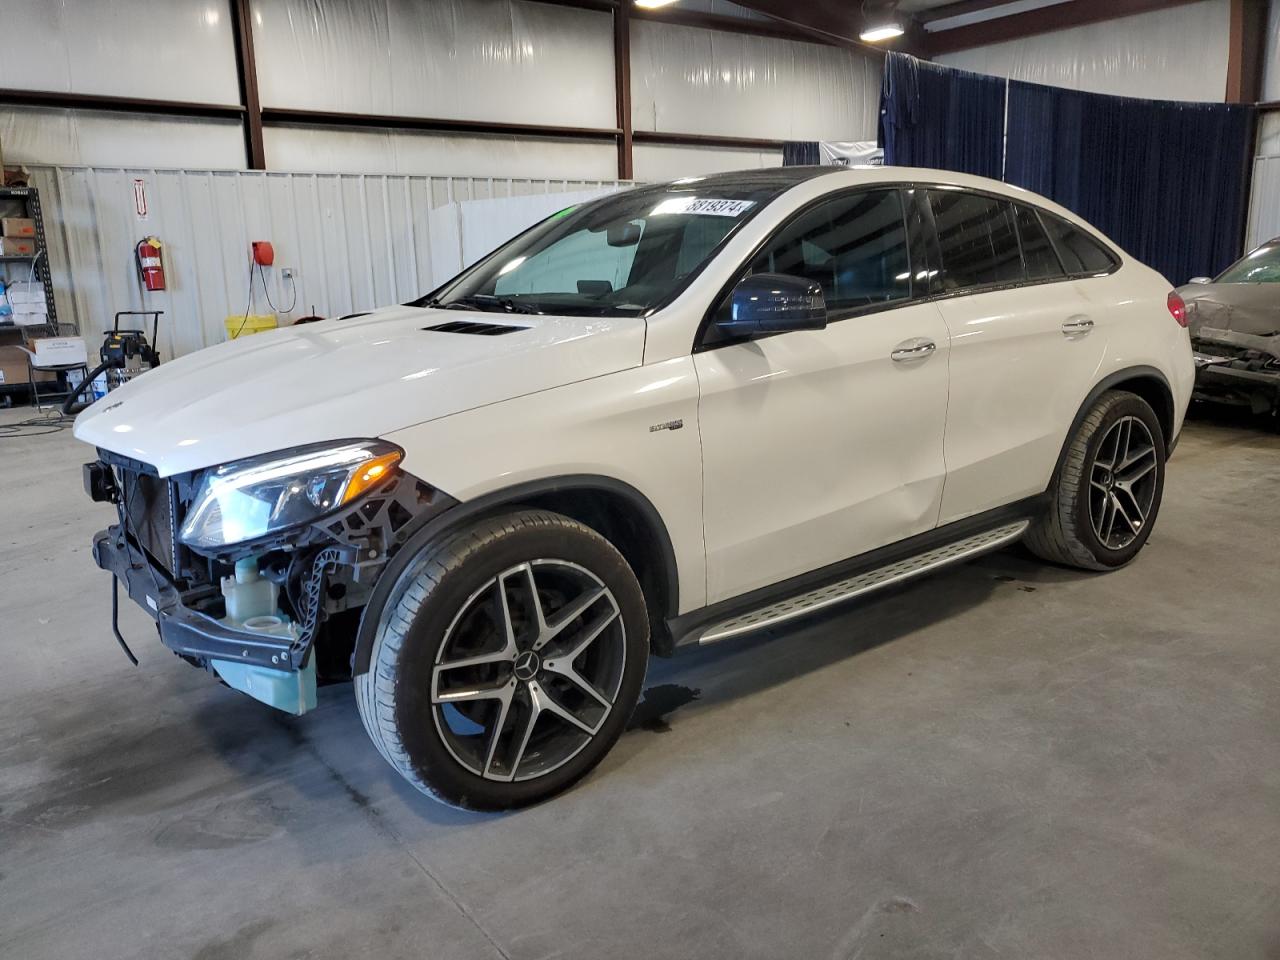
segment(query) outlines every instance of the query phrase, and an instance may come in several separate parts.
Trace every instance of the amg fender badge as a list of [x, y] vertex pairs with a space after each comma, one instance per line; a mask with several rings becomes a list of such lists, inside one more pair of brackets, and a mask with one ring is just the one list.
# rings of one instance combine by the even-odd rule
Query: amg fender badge
[[684, 426], [682, 418], [661, 423], [650, 426], [649, 431], [650, 433], [666, 430], [679, 430]]

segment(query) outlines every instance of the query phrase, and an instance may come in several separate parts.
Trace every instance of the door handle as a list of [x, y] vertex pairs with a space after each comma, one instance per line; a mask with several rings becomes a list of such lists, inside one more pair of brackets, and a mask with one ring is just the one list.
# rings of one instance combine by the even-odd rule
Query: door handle
[[1073, 316], [1062, 323], [1061, 327], [1064, 334], [1068, 336], [1087, 333], [1094, 327], [1094, 321], [1086, 316]]
[[933, 353], [937, 349], [934, 341], [921, 337], [904, 341], [896, 346], [891, 353], [891, 359], [896, 362], [906, 362], [924, 359]]

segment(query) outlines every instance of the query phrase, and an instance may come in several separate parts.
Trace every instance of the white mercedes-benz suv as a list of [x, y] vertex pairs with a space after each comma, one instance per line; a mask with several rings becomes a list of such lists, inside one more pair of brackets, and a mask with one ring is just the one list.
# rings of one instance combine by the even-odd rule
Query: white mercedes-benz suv
[[642, 691], [647, 658], [769, 627], [1020, 539], [1045, 560], [1098, 571], [1126, 565], [1145, 544], [1159, 509], [1166, 466], [1192, 390], [1193, 366], [1183, 305], [1168, 282], [1052, 201], [996, 182], [934, 170], [782, 168], [694, 178], [630, 190], [557, 212], [417, 302], [237, 340], [169, 362], [105, 396], [78, 418], [75, 435], [98, 449], [84, 476], [91, 497], [116, 504], [118, 521], [94, 537], [94, 558], [157, 623], [164, 646], [238, 690], [295, 714], [315, 706], [317, 684], [353, 679], [359, 713], [378, 751], [412, 784], [449, 804], [492, 810], [528, 804], [568, 787], [597, 764], [622, 732]]

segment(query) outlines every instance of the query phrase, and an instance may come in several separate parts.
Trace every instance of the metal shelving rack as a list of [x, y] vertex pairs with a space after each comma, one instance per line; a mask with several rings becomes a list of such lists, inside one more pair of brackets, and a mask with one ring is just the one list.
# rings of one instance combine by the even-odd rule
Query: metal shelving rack
[[[26, 266], [26, 276], [15, 277], [7, 270], [6, 283], [11, 279], [26, 280], [31, 274], [30, 265], [35, 262], [34, 278], [43, 284], [48, 318], [51, 325], [58, 323], [52, 287], [47, 240], [38, 190], [33, 187], [0, 187], [0, 208], [4, 216], [20, 216], [35, 220], [35, 255], [1, 256], [0, 261], [6, 265], [21, 264]], [[8, 213], [9, 209], [16, 209], [15, 201], [22, 206], [21, 212]]]
[[[38, 189], [31, 187], [0, 187], [0, 216], [31, 218], [35, 226], [35, 251], [33, 255], [0, 256], [0, 277], [7, 286], [13, 282], [39, 281], [43, 286], [47, 317], [47, 323], [33, 326], [0, 326], [0, 344], [25, 345], [32, 337], [71, 336], [79, 334], [75, 325], [59, 323], [54, 296], [45, 227]], [[0, 394], [5, 396], [30, 390], [32, 385], [28, 383], [0, 385]]]

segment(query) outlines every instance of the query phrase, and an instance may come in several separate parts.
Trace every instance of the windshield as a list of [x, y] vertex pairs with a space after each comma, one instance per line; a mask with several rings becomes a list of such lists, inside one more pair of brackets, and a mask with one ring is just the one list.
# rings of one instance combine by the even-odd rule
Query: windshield
[[1225, 270], [1214, 282], [1221, 283], [1280, 283], [1280, 242], [1272, 242], [1259, 247]]
[[496, 312], [529, 312], [593, 316], [640, 316], [669, 301], [691, 281], [728, 237], [781, 191], [755, 184], [698, 189], [698, 182], [623, 192], [559, 212], [520, 235], [416, 305]]

